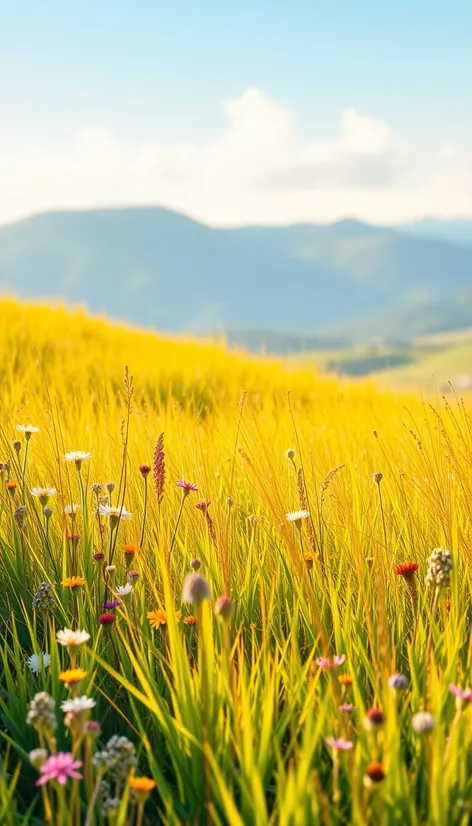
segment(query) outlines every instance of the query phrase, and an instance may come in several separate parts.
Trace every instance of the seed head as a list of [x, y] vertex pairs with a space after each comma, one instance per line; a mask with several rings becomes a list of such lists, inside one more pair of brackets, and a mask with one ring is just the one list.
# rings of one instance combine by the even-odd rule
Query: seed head
[[216, 600], [214, 612], [217, 617], [221, 619], [224, 623], [228, 623], [234, 615], [235, 606], [232, 600], [227, 596], [221, 596]]
[[440, 548], [436, 548], [431, 554], [428, 561], [428, 569], [425, 580], [426, 586], [445, 587], [450, 586], [450, 573], [453, 567], [453, 561], [451, 551]]
[[381, 482], [383, 478], [383, 473], [381, 472], [375, 472], [373, 475], [373, 480], [375, 484], [380, 485]]
[[433, 716], [430, 712], [422, 711], [415, 714], [412, 719], [412, 726], [415, 733], [420, 734], [425, 734], [431, 732], [435, 726], [435, 722]]
[[47, 582], [41, 582], [34, 595], [32, 603], [32, 608], [35, 610], [41, 610], [45, 611], [53, 608], [55, 604], [55, 600], [53, 594], [53, 590], [51, 584]]
[[200, 570], [202, 563], [200, 559], [199, 558], [191, 559], [190, 566], [194, 572], [196, 572]]
[[197, 604], [201, 604], [202, 602], [211, 598], [211, 589], [205, 577], [198, 573], [190, 573], [185, 577], [182, 594], [182, 600], [184, 603]]
[[42, 733], [51, 734], [56, 727], [57, 722], [56, 717], [54, 712], [55, 708], [55, 701], [47, 692], [43, 691], [36, 694], [29, 704], [27, 717], [26, 720], [27, 724], [32, 725], [38, 732]]

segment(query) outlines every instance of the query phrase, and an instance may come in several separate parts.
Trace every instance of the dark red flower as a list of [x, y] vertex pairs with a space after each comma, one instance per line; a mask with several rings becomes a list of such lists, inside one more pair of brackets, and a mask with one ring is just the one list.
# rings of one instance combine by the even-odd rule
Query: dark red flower
[[112, 625], [115, 621], [115, 615], [109, 612], [108, 612], [101, 614], [99, 617], [99, 623], [103, 626], [107, 627]]
[[414, 574], [418, 569], [419, 565], [416, 561], [406, 561], [408, 562], [401, 563], [394, 567], [394, 572], [399, 575], [405, 578], [412, 578]]
[[205, 513], [210, 505], [212, 501], [201, 501], [196, 504], [195, 507]]
[[383, 766], [381, 763], [371, 763], [367, 767], [365, 776], [373, 783], [379, 783], [386, 779], [386, 775], [383, 768]]
[[148, 465], [140, 465], [139, 468], [140, 472], [145, 479], [150, 472], [152, 468]]

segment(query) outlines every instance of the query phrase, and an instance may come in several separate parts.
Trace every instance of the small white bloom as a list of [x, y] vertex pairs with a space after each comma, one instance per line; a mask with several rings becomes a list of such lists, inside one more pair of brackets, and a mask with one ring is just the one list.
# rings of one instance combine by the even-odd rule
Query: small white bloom
[[84, 695], [82, 696], [64, 700], [61, 704], [61, 710], [65, 713], [71, 713], [75, 715], [79, 714], [85, 711], [91, 710], [96, 704], [95, 700]]
[[39, 655], [35, 654], [30, 655], [27, 659], [27, 664], [31, 671], [35, 674], [39, 674], [42, 668], [46, 668], [50, 666], [51, 661], [51, 657], [49, 653], [44, 653]]
[[78, 511], [80, 509], [80, 505], [78, 504], [69, 504], [65, 506], [64, 511], [67, 515], [75, 515]]
[[72, 647], [82, 645], [90, 639], [90, 634], [84, 630], [80, 631], [76, 631], [69, 629], [65, 629], [63, 630], [59, 630], [56, 635], [57, 642], [63, 646]]
[[113, 517], [119, 519], [132, 519], [132, 514], [123, 507], [111, 507], [107, 505], [99, 505], [99, 514], [104, 516]]
[[31, 435], [32, 433], [36, 433], [39, 432], [39, 427], [28, 424], [27, 426], [23, 425], [18, 425], [16, 429], [21, 432]]
[[288, 513], [286, 515], [286, 519], [291, 522], [298, 522], [305, 519], [309, 517], [310, 513], [306, 510], [299, 510], [299, 511]]
[[435, 722], [433, 716], [430, 712], [426, 711], [421, 711], [412, 716], [412, 726], [415, 733], [420, 734], [425, 734], [431, 732], [435, 725]]
[[73, 451], [65, 454], [64, 458], [66, 462], [77, 462], [81, 463], [83, 461], [88, 460], [92, 458], [92, 454], [88, 452], [80, 451]]
[[116, 592], [117, 596], [124, 597], [125, 597], [131, 594], [133, 590], [133, 586], [129, 583], [124, 584], [126, 585], [116, 587]]
[[35, 497], [41, 499], [46, 499], [55, 496], [57, 492], [56, 488], [43, 488], [35, 487], [30, 490], [30, 493]]

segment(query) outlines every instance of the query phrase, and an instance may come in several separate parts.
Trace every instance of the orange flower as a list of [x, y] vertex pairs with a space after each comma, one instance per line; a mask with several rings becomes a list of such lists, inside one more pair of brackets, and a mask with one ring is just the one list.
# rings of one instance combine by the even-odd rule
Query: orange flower
[[73, 588], [79, 587], [85, 585], [86, 581], [84, 577], [78, 576], [74, 576], [70, 577], [66, 577], [61, 583], [64, 587]]
[[196, 624], [197, 620], [196, 616], [192, 615], [189, 615], [185, 617], [184, 616], [183, 623], [188, 626], [192, 626]]
[[353, 677], [349, 674], [341, 674], [338, 678], [339, 683], [344, 686], [351, 686], [353, 683]]
[[140, 553], [141, 549], [138, 545], [134, 544], [126, 544], [122, 546], [123, 553], [124, 551], [125, 556], [129, 556], [133, 557], [138, 553]]
[[7, 483], [6, 481], [6, 486], [7, 490], [12, 491], [14, 491], [17, 487], [17, 483], [14, 481], [8, 481]]
[[[166, 611], [162, 609], [157, 609], [147, 613], [147, 618], [152, 628], [158, 628], [162, 625], [168, 624], [167, 623], [168, 616]], [[176, 610], [175, 615], [177, 620], [179, 620], [181, 616], [181, 612]]]
[[76, 668], [72, 669], [69, 669], [60, 673], [59, 679], [67, 685], [75, 685], [79, 683], [87, 676], [87, 672], [80, 668]]
[[129, 784], [130, 788], [137, 792], [144, 793], [148, 793], [152, 791], [155, 787], [156, 783], [153, 779], [145, 777], [129, 777]]

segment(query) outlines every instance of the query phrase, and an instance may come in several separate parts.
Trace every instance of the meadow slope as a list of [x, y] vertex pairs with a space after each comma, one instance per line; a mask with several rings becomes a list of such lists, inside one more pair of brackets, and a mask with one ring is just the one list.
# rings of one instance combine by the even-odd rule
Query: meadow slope
[[[470, 724], [471, 614], [472, 425], [467, 401], [402, 395], [364, 382], [342, 382], [299, 368], [225, 351], [223, 345], [165, 338], [87, 318], [84, 313], [1, 301], [0, 516], [1, 721], [0, 822], [10, 826], [22, 824], [229, 824], [239, 826], [326, 824], [468, 824], [472, 805], [472, 728]], [[84, 641], [62, 645], [64, 629], [85, 630]], [[185, 580], [197, 563], [201, 580]], [[438, 546], [451, 552], [433, 557], [429, 557]]]

